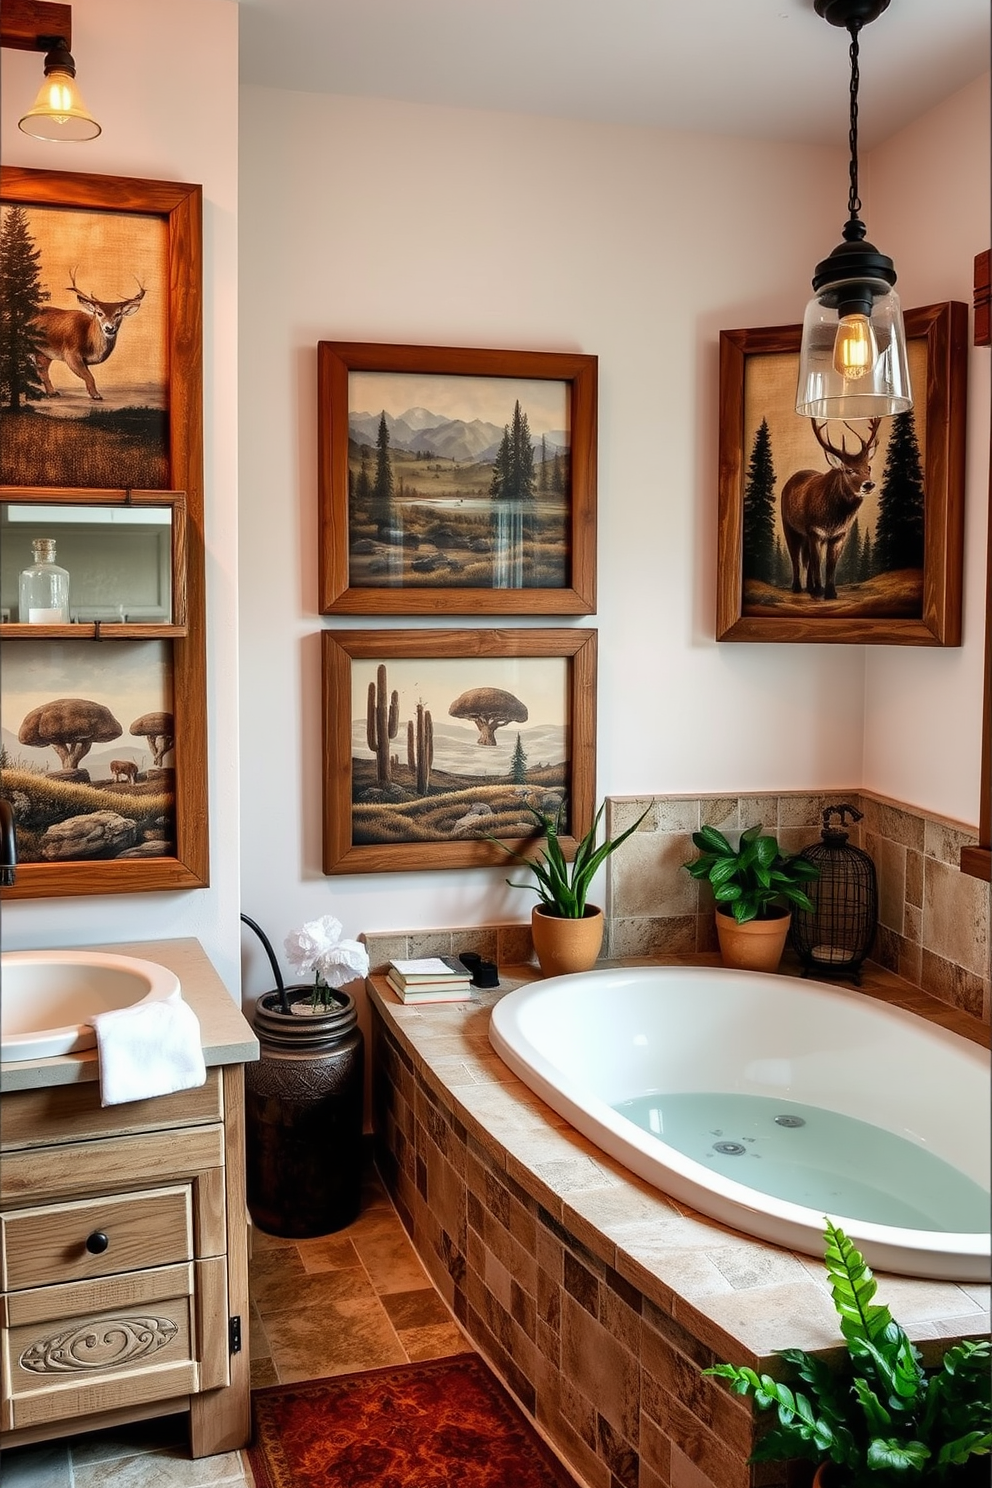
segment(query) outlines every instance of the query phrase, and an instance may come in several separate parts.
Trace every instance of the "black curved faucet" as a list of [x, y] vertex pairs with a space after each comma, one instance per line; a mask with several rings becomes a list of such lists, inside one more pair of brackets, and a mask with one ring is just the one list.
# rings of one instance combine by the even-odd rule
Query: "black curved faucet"
[[17, 853], [14, 814], [10, 802], [4, 797], [0, 796], [0, 886], [10, 886], [14, 884], [16, 875]]

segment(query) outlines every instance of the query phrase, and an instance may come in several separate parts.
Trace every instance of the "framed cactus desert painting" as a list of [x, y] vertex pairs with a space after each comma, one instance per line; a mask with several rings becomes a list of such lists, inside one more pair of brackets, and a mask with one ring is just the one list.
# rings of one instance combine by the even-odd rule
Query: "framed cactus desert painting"
[[595, 775], [596, 631], [575, 629], [323, 631], [323, 869], [328, 874], [505, 864], [506, 858], [494, 838], [521, 852], [540, 846], [533, 811], [554, 815], [561, 809], [563, 848], [567, 856], [591, 825]]
[[449, 614], [588, 614], [595, 610], [597, 358], [584, 354], [325, 342], [318, 343], [318, 493], [320, 532], [319, 607], [323, 614], [431, 614], [441, 607]]
[[907, 413], [868, 420], [816, 420], [797, 416], [794, 409], [801, 326], [723, 331], [720, 338], [720, 411], [717, 640], [859, 643], [947, 646], [960, 644], [963, 546], [965, 389], [967, 362], [967, 306], [952, 301], [906, 312], [905, 318], [914, 406]]

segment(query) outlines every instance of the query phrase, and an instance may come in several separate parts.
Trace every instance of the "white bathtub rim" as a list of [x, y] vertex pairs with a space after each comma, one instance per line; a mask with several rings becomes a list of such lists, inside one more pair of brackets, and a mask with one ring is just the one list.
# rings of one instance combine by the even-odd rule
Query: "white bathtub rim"
[[[501, 1029], [501, 1023], [510, 1022], [521, 1003], [550, 987], [586, 983], [593, 972], [533, 982], [508, 994], [494, 1007], [489, 1032], [491, 1046], [518, 1078], [589, 1140], [654, 1188], [733, 1229], [812, 1255], [823, 1257], [824, 1214], [762, 1192], [712, 1171], [627, 1120], [591, 1092], [580, 1090], [573, 1080], [531, 1046], [527, 1061], [518, 1054]], [[879, 1269], [923, 1278], [983, 1283], [992, 1276], [992, 1238], [989, 1234], [911, 1230], [833, 1213], [829, 1216], [861, 1250], [869, 1264]], [[817, 990], [855, 999], [865, 997], [856, 990], [812, 983]], [[663, 968], [617, 968], [617, 974], [643, 980]], [[945, 1035], [956, 1047], [968, 1041], [929, 1023], [926, 1030]], [[879, 1004], [917, 1025], [924, 1021], [905, 1010]], [[733, 973], [767, 982], [766, 973]], [[679, 973], [716, 969], [678, 967]], [[746, 1227], [740, 1222], [744, 1213], [751, 1217]]]

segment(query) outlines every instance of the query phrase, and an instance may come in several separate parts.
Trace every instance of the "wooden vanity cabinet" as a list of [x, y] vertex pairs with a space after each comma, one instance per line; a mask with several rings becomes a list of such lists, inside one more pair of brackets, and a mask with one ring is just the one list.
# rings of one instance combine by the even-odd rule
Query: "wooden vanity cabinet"
[[96, 1081], [4, 1093], [0, 1098], [0, 1314], [2, 1375], [0, 1444], [10, 1446], [157, 1415], [189, 1411], [193, 1457], [240, 1448], [249, 1436], [246, 1213], [244, 1194], [243, 1065], [210, 1067], [204, 1087], [163, 1097], [102, 1109]]

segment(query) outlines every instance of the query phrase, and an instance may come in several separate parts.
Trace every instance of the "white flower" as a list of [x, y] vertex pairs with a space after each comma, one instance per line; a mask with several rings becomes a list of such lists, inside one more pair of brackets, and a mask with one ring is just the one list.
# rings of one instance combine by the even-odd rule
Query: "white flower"
[[286, 937], [284, 944], [289, 959], [295, 970], [302, 974], [312, 972], [329, 987], [340, 987], [369, 971], [369, 960], [365, 948], [356, 941], [342, 938], [343, 924], [332, 916], [327, 915], [303, 925], [300, 929]]

